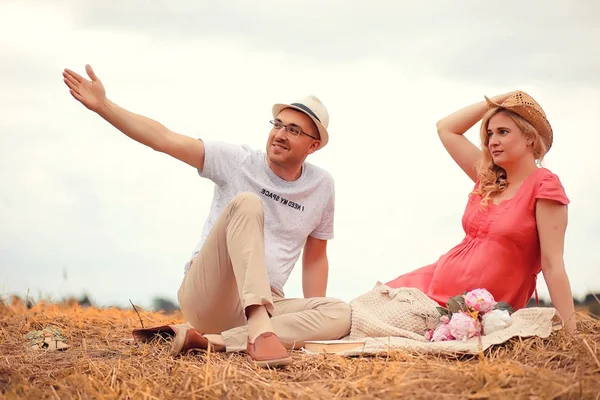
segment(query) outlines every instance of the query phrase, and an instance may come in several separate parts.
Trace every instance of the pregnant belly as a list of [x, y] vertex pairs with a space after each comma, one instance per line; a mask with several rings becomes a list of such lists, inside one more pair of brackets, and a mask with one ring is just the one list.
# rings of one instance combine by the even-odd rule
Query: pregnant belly
[[505, 297], [511, 297], [511, 288], [522, 286], [523, 282], [530, 273], [516, 260], [504, 251], [481, 243], [462, 243], [464, 246], [458, 246], [439, 260], [430, 288], [432, 298], [439, 302], [445, 302], [449, 298], [477, 288], [484, 288], [490, 291], [498, 301], [510, 301]]

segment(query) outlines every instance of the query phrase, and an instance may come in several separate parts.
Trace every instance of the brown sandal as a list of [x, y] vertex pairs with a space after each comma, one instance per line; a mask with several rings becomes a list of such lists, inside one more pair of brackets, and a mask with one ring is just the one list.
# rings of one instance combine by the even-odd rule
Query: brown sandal
[[254, 343], [250, 343], [248, 339], [247, 348], [247, 352], [249, 355], [251, 360], [256, 363], [256, 365], [263, 368], [282, 367], [291, 364], [292, 359], [287, 350], [281, 343], [277, 335], [272, 332], [265, 332], [256, 338]]

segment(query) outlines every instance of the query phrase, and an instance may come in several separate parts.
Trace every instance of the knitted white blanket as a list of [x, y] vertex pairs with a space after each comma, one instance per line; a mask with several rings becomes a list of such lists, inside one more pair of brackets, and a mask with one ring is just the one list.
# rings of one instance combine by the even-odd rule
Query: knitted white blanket
[[462, 353], [475, 354], [494, 345], [502, 343], [514, 337], [528, 337], [535, 336], [546, 338], [556, 329], [560, 329], [560, 325], [554, 321], [555, 308], [522, 308], [511, 315], [511, 323], [507, 328], [479, 338], [473, 338], [463, 342], [458, 340], [439, 342], [428, 342], [423, 335], [426, 329], [435, 327], [439, 314], [435, 307], [439, 305], [417, 289], [409, 288], [393, 289], [378, 282], [375, 288], [350, 302], [352, 313], [352, 322], [350, 335], [344, 339], [354, 340], [358, 339], [365, 340], [365, 345], [355, 349], [341, 352], [341, 355], [352, 356], [402, 350], [429, 353]]

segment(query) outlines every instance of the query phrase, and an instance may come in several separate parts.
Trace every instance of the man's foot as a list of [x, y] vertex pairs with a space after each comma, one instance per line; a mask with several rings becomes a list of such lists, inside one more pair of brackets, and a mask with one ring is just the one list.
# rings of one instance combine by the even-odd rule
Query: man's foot
[[246, 307], [246, 312], [248, 323], [248, 341], [253, 341], [264, 332], [274, 332], [269, 313], [264, 305], [254, 305]]
[[225, 352], [225, 346], [212, 344], [207, 338], [194, 328], [189, 328], [187, 329], [183, 329], [177, 332], [173, 341], [171, 349], [171, 355], [186, 354], [189, 352], [203, 350], [207, 351], [210, 347], [211, 352]]
[[265, 332], [257, 337], [254, 343], [247, 342], [247, 352], [253, 362], [255, 362], [259, 367], [266, 368], [287, 366], [293, 361], [287, 350], [281, 343], [276, 334], [272, 332]]

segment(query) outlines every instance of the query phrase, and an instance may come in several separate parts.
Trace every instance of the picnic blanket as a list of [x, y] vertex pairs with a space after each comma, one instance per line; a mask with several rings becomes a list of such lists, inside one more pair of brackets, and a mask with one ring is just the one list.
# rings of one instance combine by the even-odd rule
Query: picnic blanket
[[355, 349], [343, 351], [337, 354], [348, 356], [353, 356], [369, 354], [373, 355], [390, 351], [406, 350], [427, 353], [460, 353], [475, 354], [494, 345], [500, 344], [514, 337], [530, 337], [535, 336], [546, 338], [556, 329], [561, 329], [554, 308], [522, 308], [511, 315], [511, 323], [507, 328], [479, 337], [472, 338], [464, 342], [458, 340], [438, 342], [429, 342], [423, 337], [426, 329], [435, 328], [440, 314], [436, 308], [438, 304], [419, 290], [412, 288], [391, 288], [377, 281], [376, 286], [370, 291], [351, 301], [352, 319], [350, 335], [343, 339], [352, 340], [360, 339], [365, 341], [365, 345]]

